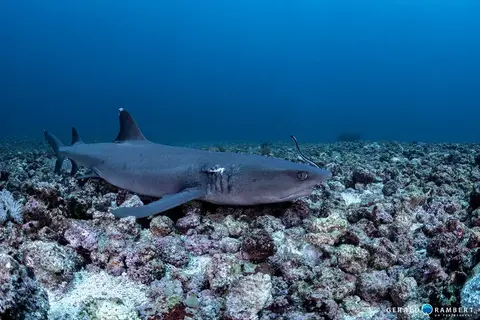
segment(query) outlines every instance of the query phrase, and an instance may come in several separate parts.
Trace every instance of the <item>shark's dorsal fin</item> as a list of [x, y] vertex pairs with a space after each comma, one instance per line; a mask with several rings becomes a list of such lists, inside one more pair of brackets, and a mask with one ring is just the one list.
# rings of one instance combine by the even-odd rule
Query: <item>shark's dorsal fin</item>
[[137, 125], [135, 120], [130, 113], [122, 108], [119, 108], [119, 115], [120, 129], [118, 134], [114, 142], [120, 142], [137, 140], [142, 140], [146, 141], [147, 140], [142, 133]]
[[72, 140], [71, 145], [72, 145], [80, 143], [84, 143], [83, 142], [78, 133], [78, 132], [75, 127], [72, 127]]

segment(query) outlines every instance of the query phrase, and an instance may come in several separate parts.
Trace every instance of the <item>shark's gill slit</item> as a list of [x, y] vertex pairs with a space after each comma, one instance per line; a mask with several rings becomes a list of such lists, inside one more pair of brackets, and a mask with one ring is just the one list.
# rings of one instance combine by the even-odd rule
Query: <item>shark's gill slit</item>
[[298, 154], [302, 159], [303, 160], [313, 166], [319, 168], [319, 167], [315, 162], [308, 158], [304, 155], [299, 147], [299, 145], [297, 140], [294, 135], [289, 136], [292, 138], [296, 146], [296, 147]]

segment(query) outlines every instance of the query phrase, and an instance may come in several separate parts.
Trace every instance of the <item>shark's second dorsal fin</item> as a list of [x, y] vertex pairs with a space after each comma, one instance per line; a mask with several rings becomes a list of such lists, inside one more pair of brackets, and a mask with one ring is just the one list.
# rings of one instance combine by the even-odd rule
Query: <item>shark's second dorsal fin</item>
[[137, 140], [147, 140], [142, 133], [137, 125], [135, 120], [130, 113], [122, 108], [119, 108], [119, 115], [120, 129], [118, 134], [114, 142], [119, 142]]

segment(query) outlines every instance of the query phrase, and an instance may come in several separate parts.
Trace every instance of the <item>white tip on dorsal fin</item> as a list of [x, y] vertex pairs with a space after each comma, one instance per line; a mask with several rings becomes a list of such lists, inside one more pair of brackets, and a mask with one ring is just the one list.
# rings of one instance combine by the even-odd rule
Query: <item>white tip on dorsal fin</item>
[[140, 130], [135, 120], [130, 113], [122, 108], [119, 108], [119, 115], [120, 129], [118, 134], [114, 142], [118, 142], [138, 140], [146, 140], [146, 139]]

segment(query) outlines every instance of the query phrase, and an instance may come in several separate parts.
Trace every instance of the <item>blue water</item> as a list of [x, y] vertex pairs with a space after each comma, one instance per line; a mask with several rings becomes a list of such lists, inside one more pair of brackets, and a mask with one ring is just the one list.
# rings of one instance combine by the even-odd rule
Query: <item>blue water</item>
[[0, 100], [1, 116], [0, 137], [42, 137], [42, 129], [48, 129], [68, 141], [70, 127], [75, 124], [84, 140], [110, 140], [117, 134], [117, 109], [122, 106], [133, 112], [148, 138], [163, 143], [286, 140], [294, 133], [301, 141], [322, 142], [334, 141], [341, 132], [359, 132], [364, 139], [375, 140], [480, 142], [480, 1], [405, 0], [401, 1], [295, 1], [271, 0], [214, 1], [93, 1], [1, 0], [0, 5]]

